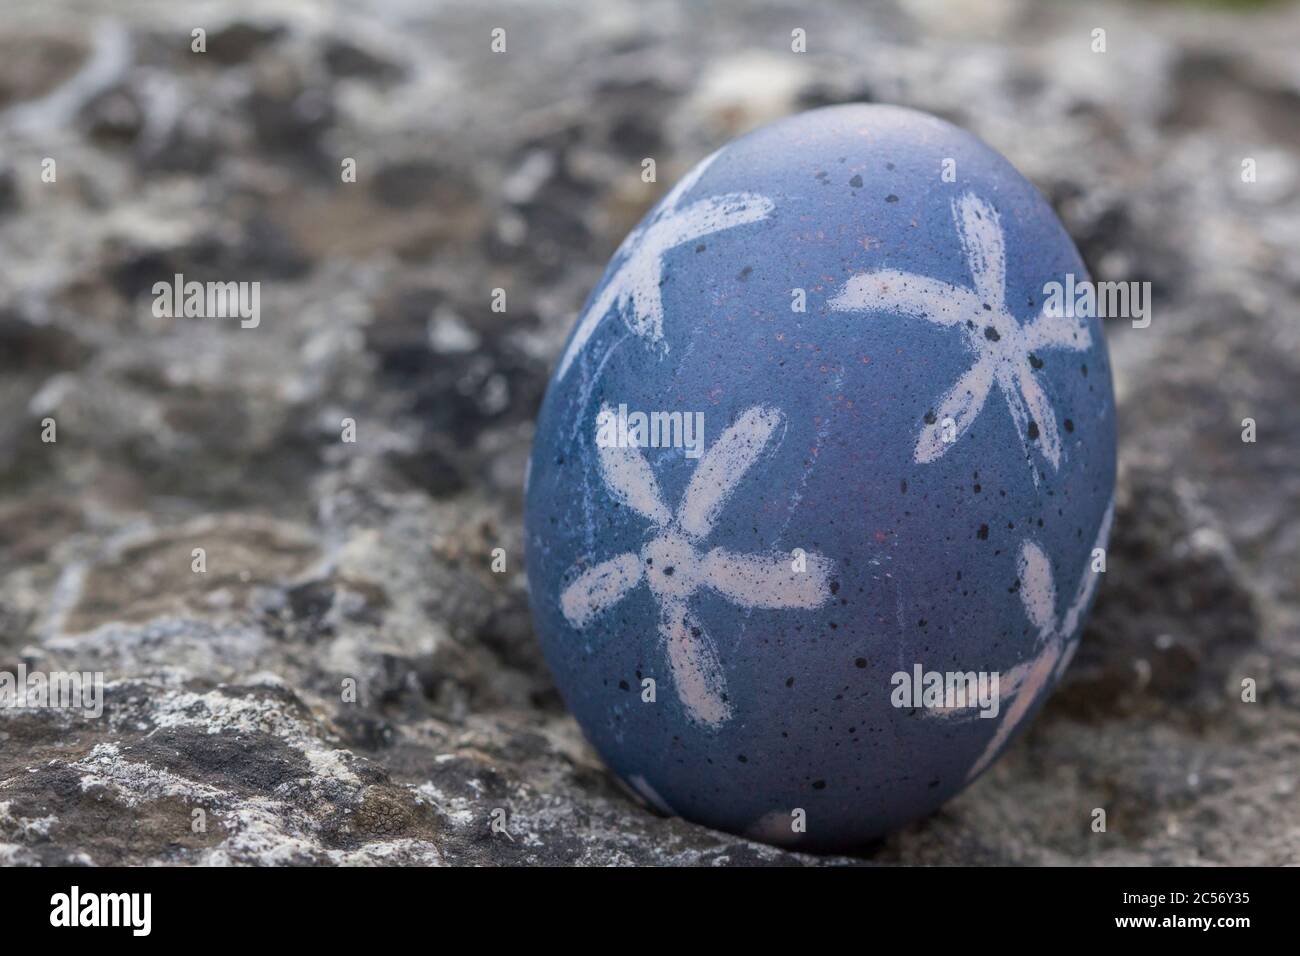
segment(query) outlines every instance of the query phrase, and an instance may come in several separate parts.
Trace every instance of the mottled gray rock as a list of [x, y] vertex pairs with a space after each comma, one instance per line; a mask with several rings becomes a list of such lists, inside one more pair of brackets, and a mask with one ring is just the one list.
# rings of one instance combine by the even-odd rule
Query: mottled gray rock
[[[28, 4], [0, 33], [0, 607], [0, 670], [104, 672], [103, 715], [0, 709], [0, 863], [339, 863], [344, 864], [1279, 863], [1300, 861], [1300, 382], [1300, 78], [1293, 65], [1300, 19], [1287, 5], [1246, 13], [1169, 5], [932, 4], [674, 4], [517, 4], [489, 16], [478, 3], [329, 5], [311, 18], [294, 2], [231, 4], [222, 23], [130, 0], [104, 20], [69, 14], [75, 3]], [[804, 857], [655, 815], [607, 774], [563, 707], [532, 636], [521, 564], [520, 492], [535, 411], [568, 324], [623, 234], [677, 175], [723, 140], [792, 110], [851, 100], [899, 101], [964, 123], [1022, 168], [1053, 201], [1097, 278], [1150, 280], [1155, 298], [1151, 327], [1108, 326], [1118, 385], [1122, 467], [1115, 532], [1096, 609], [1065, 682], [1026, 735], [984, 778], [929, 819], [842, 859]], [[261, 281], [262, 324], [153, 315], [151, 288], [177, 272], [201, 281]], [[491, 27], [508, 29], [508, 54], [488, 52]], [[208, 29], [208, 55], [189, 52], [193, 27]], [[807, 30], [809, 53], [789, 53], [792, 28]], [[659, 184], [640, 181], [643, 157], [657, 159]], [[1108, 53], [1089, 50], [1096, 26], [1108, 29]], [[343, 159], [357, 160], [356, 183], [340, 182]], [[1242, 443], [1243, 418], [1257, 421], [1258, 442]], [[58, 182], [41, 181], [44, 158], [58, 161]], [[1242, 159], [1256, 160], [1257, 182], [1241, 182]], [[40, 440], [44, 419], [57, 421], [57, 443]], [[492, 289], [507, 290], [506, 312], [491, 310]], [[1094, 808], [1106, 809], [1107, 832], [1092, 831]]]

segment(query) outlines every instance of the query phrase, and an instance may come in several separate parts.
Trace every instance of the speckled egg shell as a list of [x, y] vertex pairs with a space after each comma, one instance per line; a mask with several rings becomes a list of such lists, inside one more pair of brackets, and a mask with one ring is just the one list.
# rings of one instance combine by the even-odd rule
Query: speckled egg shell
[[[557, 366], [540, 414], [529, 472], [526, 522], [528, 578], [539, 638], [563, 696], [607, 764], [650, 804], [713, 827], [807, 848], [849, 848], [932, 811], [982, 772], [1035, 713], [1069, 662], [1098, 580], [1091, 556], [1108, 538], [1115, 473], [1115, 409], [1104, 337], [1096, 318], [1053, 318], [1043, 310], [1045, 283], [1088, 278], [1078, 253], [1048, 203], [1007, 161], [968, 133], [928, 115], [889, 106], [841, 106], [805, 113], [750, 133], [698, 164], [627, 237], [586, 305]], [[978, 709], [898, 706], [895, 675], [921, 671], [997, 673], [1000, 691], [997, 717], [980, 717]], [[703, 413], [703, 454], [693, 457], [682, 447], [626, 447], [617, 428], [600, 438], [601, 412]]]

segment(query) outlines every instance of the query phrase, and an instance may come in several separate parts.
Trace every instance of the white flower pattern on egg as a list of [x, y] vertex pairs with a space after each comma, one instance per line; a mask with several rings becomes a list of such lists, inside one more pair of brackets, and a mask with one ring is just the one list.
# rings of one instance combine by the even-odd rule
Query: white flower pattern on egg
[[[1024, 720], [1030, 708], [1051, 680], [1060, 680], [1077, 647], [1082, 616], [1100, 580], [1100, 574], [1086, 565], [1066, 614], [1059, 619], [1056, 614], [1056, 588], [1049, 558], [1037, 542], [1027, 538], [1022, 544], [1018, 565], [1019, 594], [1028, 619], [1038, 630], [1036, 639], [1037, 655], [1012, 669], [1007, 676], [1002, 696], [1011, 698], [1011, 704], [993, 736], [967, 773], [966, 781], [974, 779], [991, 763]], [[1114, 504], [1112, 500], [1103, 517], [1093, 549], [1105, 547], [1113, 520]]]
[[760, 405], [747, 409], [719, 436], [694, 471], [675, 514], [665, 504], [650, 464], [636, 447], [598, 447], [601, 477], [615, 498], [652, 523], [652, 534], [639, 552], [626, 552], [588, 569], [562, 591], [559, 607], [570, 625], [581, 630], [645, 579], [659, 606], [659, 635], [665, 643], [669, 666], [679, 699], [693, 721], [715, 729], [731, 717], [724, 674], [712, 641], [688, 606], [691, 597], [702, 588], [710, 588], [744, 608], [818, 608], [830, 599], [831, 561], [816, 553], [805, 554], [803, 570], [795, 570], [789, 554], [738, 554], [717, 546], [705, 552], [701, 547], [736, 487], [758, 458], [784, 420], [779, 409]]
[[660, 288], [663, 282], [664, 256], [671, 249], [701, 237], [767, 218], [776, 206], [768, 197], [748, 192], [732, 192], [709, 197], [682, 207], [682, 199], [696, 184], [719, 154], [715, 153], [703, 160], [674, 187], [653, 217], [630, 232], [614, 255], [619, 265], [596, 299], [584, 312], [559, 362], [555, 375], [557, 381], [564, 378], [576, 357], [608, 314], [617, 310], [633, 333], [652, 344], [662, 343], [664, 310]]
[[[941, 326], [965, 326], [967, 347], [977, 358], [927, 415], [915, 446], [914, 459], [920, 465], [938, 460], [977, 419], [995, 382], [1003, 395], [1028, 458], [1031, 440], [1040, 439], [1041, 453], [1054, 470], [1060, 468], [1061, 442], [1054, 409], [1034, 374], [1042, 364], [1035, 352], [1047, 349], [1087, 350], [1093, 342], [1086, 323], [1042, 312], [1023, 327], [1009, 311], [1005, 298], [1005, 241], [997, 211], [970, 192], [952, 203], [954, 222], [974, 287], [962, 287], [924, 276], [888, 269], [855, 275], [829, 302], [835, 311], [896, 313], [920, 318]], [[945, 442], [944, 421], [952, 420], [955, 433]]]

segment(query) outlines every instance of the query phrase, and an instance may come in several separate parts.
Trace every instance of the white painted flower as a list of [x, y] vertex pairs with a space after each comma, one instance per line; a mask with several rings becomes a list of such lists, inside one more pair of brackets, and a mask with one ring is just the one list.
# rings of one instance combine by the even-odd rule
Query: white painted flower
[[[979, 415], [995, 382], [1004, 398], [1027, 456], [1031, 441], [1038, 439], [1041, 452], [1054, 469], [1060, 468], [1061, 444], [1054, 409], [1034, 374], [1043, 365], [1036, 352], [1048, 349], [1086, 350], [1092, 343], [1086, 322], [1048, 314], [1045, 310], [1023, 327], [1013, 316], [1005, 299], [1005, 261], [1004, 238], [996, 210], [970, 192], [953, 201], [952, 210], [958, 235], [975, 287], [956, 286], [924, 276], [887, 269], [853, 276], [829, 303], [836, 311], [891, 312], [917, 317], [939, 325], [965, 328], [967, 345], [976, 359], [926, 417], [915, 447], [914, 458], [917, 463], [930, 463], [941, 457]], [[952, 423], [945, 437], [945, 420]]]
[[641, 551], [623, 553], [583, 572], [560, 596], [561, 611], [571, 625], [581, 630], [645, 579], [659, 606], [658, 632], [665, 644], [670, 671], [679, 697], [690, 718], [713, 729], [731, 717], [724, 675], [713, 643], [689, 607], [690, 597], [703, 588], [711, 588], [743, 608], [817, 608], [829, 600], [832, 562], [816, 553], [806, 554], [803, 570], [796, 570], [789, 554], [736, 554], [720, 547], [701, 549], [727, 501], [783, 421], [779, 409], [755, 405], [744, 412], [713, 444], [694, 471], [675, 514], [665, 504], [650, 464], [636, 447], [597, 447], [602, 479], [614, 497], [650, 522], [652, 529]]
[[669, 250], [707, 235], [764, 219], [774, 210], [774, 203], [765, 196], [747, 192], [734, 192], [713, 196], [682, 206], [683, 199], [719, 155], [714, 153], [702, 161], [675, 186], [649, 221], [640, 225], [627, 236], [614, 255], [619, 266], [597, 298], [584, 312], [557, 368], [556, 379], [563, 379], [577, 355], [584, 347], [599, 325], [612, 310], [616, 310], [633, 333], [652, 344], [662, 342], [664, 310], [660, 289], [663, 279], [664, 256]]
[[[1032, 659], [1014, 668], [1003, 682], [1002, 696], [1010, 696], [1012, 701], [992, 738], [967, 774], [967, 780], [973, 779], [990, 764], [1024, 720], [1031, 706], [1050, 680], [1060, 679], [1077, 648], [1081, 618], [1100, 580], [1100, 573], [1086, 566], [1064, 618], [1056, 615], [1056, 588], [1049, 559], [1040, 546], [1030, 538], [1023, 542], [1019, 559], [1019, 593], [1028, 618], [1039, 629], [1035, 645], [1040, 648]], [[1103, 517], [1093, 549], [1104, 547], [1109, 536], [1114, 510], [1113, 499]]]

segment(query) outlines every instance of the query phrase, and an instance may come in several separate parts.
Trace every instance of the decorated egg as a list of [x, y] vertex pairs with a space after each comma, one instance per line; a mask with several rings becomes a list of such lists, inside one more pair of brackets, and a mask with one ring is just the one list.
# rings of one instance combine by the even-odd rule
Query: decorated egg
[[529, 595], [544, 653], [567, 704], [612, 771], [657, 810], [765, 841], [814, 849], [850, 849], [932, 811], [989, 767], [1039, 709], [1071, 658], [1104, 567], [1115, 476], [1115, 408], [1102, 325], [1074, 292], [1090, 284], [1081, 258], [1048, 203], [1005, 159], [969, 134], [935, 117], [890, 106], [840, 106], [797, 115], [744, 136], [697, 164], [626, 237], [582, 311], [558, 362], [538, 420], [525, 497]]

